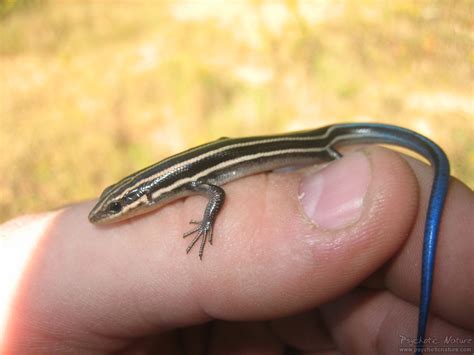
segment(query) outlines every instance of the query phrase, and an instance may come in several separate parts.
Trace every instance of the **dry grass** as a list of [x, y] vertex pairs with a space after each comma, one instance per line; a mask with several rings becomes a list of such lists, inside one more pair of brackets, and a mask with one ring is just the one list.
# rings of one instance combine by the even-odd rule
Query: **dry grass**
[[381, 121], [410, 127], [432, 138], [445, 148], [453, 163], [454, 175], [474, 187], [474, 115], [472, 71], [474, 62], [472, 32], [473, 4], [469, 1], [443, 2], [439, 1], [365, 2], [346, 1], [328, 2], [288, 1], [281, 5], [272, 2], [252, 1], [232, 2], [227, 5], [210, 1], [194, 2], [105, 2], [93, 1], [80, 3], [3, 0], [0, 4], [0, 174], [0, 221], [25, 212], [42, 210], [96, 196], [107, 185], [124, 175], [184, 148], [222, 136], [250, 135], [310, 127], [341, 121]]

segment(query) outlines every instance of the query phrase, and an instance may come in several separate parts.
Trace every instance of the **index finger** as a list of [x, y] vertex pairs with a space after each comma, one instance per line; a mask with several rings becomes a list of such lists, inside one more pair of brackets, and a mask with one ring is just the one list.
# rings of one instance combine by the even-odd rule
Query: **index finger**
[[[474, 312], [474, 289], [471, 282], [474, 278], [474, 261], [472, 257], [474, 221], [472, 214], [474, 210], [474, 194], [468, 187], [455, 178], [451, 178], [450, 185], [444, 210], [437, 249], [432, 296], [431, 312], [455, 324], [468, 328], [474, 328], [474, 320], [471, 316]], [[432, 170], [427, 166], [419, 161], [406, 157], [416, 176], [420, 187], [420, 201], [416, 222], [411, 231], [407, 242], [404, 247], [384, 273], [384, 287], [388, 287], [397, 296], [416, 304], [418, 303], [421, 262], [415, 255], [420, 255], [423, 242], [422, 237], [433, 174]]]

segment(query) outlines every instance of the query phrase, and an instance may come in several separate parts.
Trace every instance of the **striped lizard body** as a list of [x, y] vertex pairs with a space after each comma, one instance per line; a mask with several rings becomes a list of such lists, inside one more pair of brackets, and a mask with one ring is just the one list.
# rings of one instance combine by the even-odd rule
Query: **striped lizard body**
[[202, 194], [207, 196], [209, 200], [201, 221], [190, 221], [197, 226], [183, 236], [195, 235], [187, 249], [187, 253], [200, 240], [199, 257], [202, 258], [206, 242], [212, 243], [213, 225], [225, 199], [225, 193], [221, 186], [227, 182], [249, 175], [291, 165], [334, 160], [343, 156], [335, 149], [341, 145], [359, 143], [383, 143], [405, 147], [414, 151], [428, 159], [434, 168], [434, 177], [425, 225], [422, 268], [417, 354], [421, 353], [427, 323], [431, 293], [436, 247], [442, 212], [447, 192], [449, 176], [449, 162], [441, 148], [429, 139], [413, 131], [396, 126], [372, 123], [355, 123], [351, 124], [337, 124], [317, 129], [276, 135], [241, 138], [223, 138], [188, 150], [163, 160], [131, 175], [105, 189], [89, 216], [90, 222], [98, 224], [116, 222], [160, 207], [174, 200], [193, 194]]

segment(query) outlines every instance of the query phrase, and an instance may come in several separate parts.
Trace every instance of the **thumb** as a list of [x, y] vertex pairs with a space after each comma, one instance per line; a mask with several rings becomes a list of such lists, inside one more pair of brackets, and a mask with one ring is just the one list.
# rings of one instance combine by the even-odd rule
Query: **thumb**
[[[366, 278], [389, 259], [401, 248], [413, 225], [417, 213], [418, 189], [416, 180], [410, 167], [397, 153], [376, 147], [352, 152], [322, 168], [311, 168], [295, 173], [273, 173], [252, 177], [228, 186], [228, 203], [216, 227], [216, 246], [208, 249], [204, 266], [193, 260], [196, 266], [192, 271], [201, 297], [199, 303], [211, 317], [230, 319], [264, 319], [280, 317], [312, 308], [349, 290]], [[189, 218], [200, 208], [190, 199], [185, 219]]]
[[[86, 222], [91, 203], [78, 204], [57, 212], [3, 226], [3, 234], [8, 233], [11, 248], [22, 240], [17, 235], [27, 233], [37, 242], [22, 272], [8, 318], [4, 318], [7, 344], [18, 344], [18, 339], [31, 350], [31, 342], [60, 342], [74, 334], [78, 341], [110, 350], [122, 345], [125, 338], [139, 337], [162, 330], [201, 323], [214, 318], [233, 320], [278, 318], [312, 308], [342, 294], [359, 283], [397, 252], [408, 235], [416, 214], [417, 200], [417, 184], [411, 169], [397, 153], [381, 148], [374, 147], [350, 153], [320, 169], [310, 169], [289, 173], [275, 172], [251, 176], [225, 185], [226, 203], [216, 221], [213, 246], [207, 246], [202, 261], [195, 254], [185, 255], [186, 241], [179, 237], [186, 229], [189, 220], [198, 218], [207, 202], [201, 197], [195, 196], [173, 203], [153, 213], [108, 227], [96, 227]], [[39, 224], [43, 228], [24, 228], [29, 224]], [[8, 248], [1, 253], [8, 254]]]

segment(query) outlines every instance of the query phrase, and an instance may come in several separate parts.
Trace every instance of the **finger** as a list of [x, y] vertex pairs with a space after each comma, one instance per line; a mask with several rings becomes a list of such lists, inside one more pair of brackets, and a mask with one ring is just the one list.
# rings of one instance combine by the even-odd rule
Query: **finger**
[[[450, 183], [446, 204], [443, 213], [441, 228], [438, 240], [432, 297], [431, 311], [443, 317], [449, 321], [467, 328], [474, 329], [474, 320], [472, 316], [474, 312], [474, 259], [472, 258], [474, 221], [472, 214], [474, 210], [474, 195], [469, 188], [457, 180], [453, 178]], [[385, 275], [384, 287], [388, 287], [394, 294], [414, 304], [418, 304], [419, 294], [422, 246], [423, 242], [423, 231], [433, 175], [432, 169], [418, 161], [407, 158], [419, 181], [420, 191], [420, 201], [416, 222], [404, 247], [389, 266]]]
[[[417, 198], [416, 182], [407, 164], [395, 153], [377, 148], [368, 151], [350, 154], [321, 171], [325, 176], [321, 178], [320, 173], [312, 171], [301, 174], [270, 174], [245, 180], [242, 185], [229, 186], [229, 207], [236, 206], [240, 213], [234, 214], [228, 209], [223, 211], [222, 220], [234, 222], [224, 226], [224, 236], [230, 235], [231, 239], [226, 238], [223, 247], [217, 254], [212, 250], [210, 273], [219, 275], [230, 286], [211, 293], [212, 302], [205, 302], [207, 314], [227, 319], [272, 318], [306, 310], [346, 291], [358, 283], [392, 256], [404, 242], [415, 217]], [[322, 178], [327, 186], [325, 191], [318, 190]], [[252, 209], [238, 208], [252, 200]], [[391, 212], [403, 205], [400, 212], [395, 215]], [[312, 203], [319, 199], [321, 205], [315, 207]], [[362, 189], [365, 193], [361, 199], [358, 194]], [[232, 201], [236, 196], [244, 201]], [[360, 213], [352, 220], [354, 211]], [[221, 272], [222, 265], [230, 266]], [[260, 200], [263, 191], [264, 201]], [[234, 186], [238, 189], [232, 194]]]
[[[377, 269], [401, 247], [412, 225], [417, 205], [417, 184], [410, 168], [398, 154], [379, 148], [349, 154], [319, 171], [263, 174], [246, 178], [226, 185], [226, 204], [215, 225], [213, 246], [207, 248], [202, 262], [193, 252], [187, 256], [185, 252], [186, 242], [180, 236], [190, 220], [196, 218], [203, 212], [205, 200], [197, 196], [169, 205], [151, 214], [108, 227], [95, 227], [87, 222], [87, 214], [92, 204], [80, 204], [43, 218], [47, 227], [40, 237], [22, 277], [12, 309], [21, 310], [10, 314], [9, 339], [17, 339], [29, 328], [41, 328], [53, 333], [71, 337], [88, 336], [89, 346], [112, 348], [123, 345], [126, 338], [175, 327], [201, 323], [213, 318], [236, 320], [276, 318], [309, 309], [347, 291]], [[79, 326], [83, 332], [70, 332]]]
[[[369, 354], [392, 354], [401, 352], [414, 353], [416, 348], [416, 328], [418, 313], [418, 308], [412, 304], [404, 301], [387, 292], [374, 291], [358, 288], [335, 301], [321, 307], [321, 314], [337, 347], [342, 353]], [[426, 339], [425, 350], [439, 353], [449, 353], [466, 352], [471, 347], [472, 333], [437, 317], [432, 317], [428, 326], [429, 335]], [[464, 349], [455, 350], [455, 347]]]
[[312, 353], [317, 352], [318, 354], [336, 349], [336, 345], [333, 340], [322, 318], [319, 310], [313, 310], [311, 311], [278, 319], [270, 322], [270, 328], [283, 343], [300, 351]]

